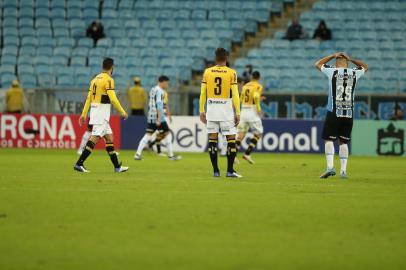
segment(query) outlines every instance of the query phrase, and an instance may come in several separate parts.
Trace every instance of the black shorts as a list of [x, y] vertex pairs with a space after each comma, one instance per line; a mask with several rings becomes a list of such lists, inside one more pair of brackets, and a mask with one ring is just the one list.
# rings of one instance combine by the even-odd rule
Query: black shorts
[[322, 138], [325, 140], [336, 140], [338, 137], [341, 142], [347, 143], [350, 141], [353, 124], [353, 118], [338, 117], [332, 112], [328, 111], [326, 116], [322, 134]]
[[169, 128], [167, 122], [162, 122], [159, 127], [154, 123], [148, 123], [147, 125], [146, 132], [149, 133], [155, 133], [153, 132], [158, 131], [160, 133], [165, 133], [169, 132]]
[[139, 115], [144, 116], [145, 114], [144, 109], [132, 109], [131, 112], [132, 115]]

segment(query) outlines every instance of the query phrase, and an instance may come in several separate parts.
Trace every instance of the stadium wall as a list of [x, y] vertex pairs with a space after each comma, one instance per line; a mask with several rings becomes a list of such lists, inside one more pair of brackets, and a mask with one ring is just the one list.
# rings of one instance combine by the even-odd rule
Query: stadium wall
[[[26, 114], [25, 114], [0, 114], [0, 148], [42, 148], [65, 149], [77, 149], [83, 134], [86, 130], [86, 126], [78, 126], [79, 115]], [[260, 152], [289, 153], [320, 153], [324, 151], [323, 141], [321, 135], [323, 124], [323, 120], [281, 120], [263, 119], [264, 137], [259, 141], [255, 151]], [[406, 121], [391, 121], [355, 120], [352, 136], [351, 150], [352, 154], [357, 155], [375, 156], [379, 155], [406, 156], [405, 146]], [[204, 152], [207, 147], [207, 136], [205, 127], [196, 116], [175, 116], [170, 124], [172, 141], [176, 152]], [[116, 148], [120, 149], [135, 150], [140, 140], [145, 133], [146, 117], [132, 116], [127, 120], [123, 120], [115, 115], [111, 117], [110, 124], [113, 130]], [[249, 132], [241, 147], [245, 150], [252, 135]], [[225, 141], [220, 137], [219, 148], [225, 147]], [[99, 143], [97, 149], [104, 149], [104, 143]]]

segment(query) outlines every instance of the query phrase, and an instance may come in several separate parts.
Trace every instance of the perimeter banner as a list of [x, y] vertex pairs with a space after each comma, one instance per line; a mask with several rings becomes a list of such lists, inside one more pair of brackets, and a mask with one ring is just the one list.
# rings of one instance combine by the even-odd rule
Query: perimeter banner
[[[314, 120], [268, 120], [263, 120], [264, 130], [264, 137], [259, 141], [255, 151], [266, 152], [305, 153], [321, 153], [324, 151], [323, 142], [321, 138], [322, 125], [322, 121]], [[174, 116], [172, 121], [169, 125], [171, 132], [171, 138], [175, 152], [202, 152], [206, 150], [207, 146], [207, 137], [206, 128], [204, 124], [200, 122], [199, 117], [191, 116]], [[122, 132], [122, 148], [135, 150], [139, 142], [145, 133], [146, 121], [146, 117], [131, 117], [127, 120], [121, 122]], [[245, 140], [242, 143], [242, 148], [246, 148], [252, 135], [248, 133]], [[219, 148], [224, 147], [223, 138], [220, 138]]]
[[376, 155], [391, 156], [406, 156], [406, 142], [405, 138], [406, 130], [406, 121], [385, 121], [363, 120], [355, 121], [352, 134], [352, 154], [357, 155], [378, 156]]
[[[75, 149], [79, 146], [83, 134], [86, 130], [87, 126], [79, 126], [79, 115], [63, 115], [41, 114], [0, 114], [0, 147], [5, 148], [36, 148]], [[120, 120], [118, 116], [112, 116], [110, 120], [110, 125], [113, 131], [115, 139], [115, 147], [120, 149], [120, 139], [121, 135]], [[104, 142], [100, 142], [96, 148], [104, 148]]]

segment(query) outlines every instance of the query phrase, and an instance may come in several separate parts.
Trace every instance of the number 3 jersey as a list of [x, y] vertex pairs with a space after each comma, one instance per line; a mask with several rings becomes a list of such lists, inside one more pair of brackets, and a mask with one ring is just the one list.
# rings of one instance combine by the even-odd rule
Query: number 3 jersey
[[324, 64], [321, 68], [321, 71], [328, 76], [329, 80], [329, 92], [328, 99], [327, 110], [336, 114], [337, 117], [353, 118], [354, 96], [354, 92], [357, 81], [365, 74], [365, 70], [361, 67], [353, 68], [338, 68]]
[[237, 78], [236, 71], [226, 66], [221, 66], [217, 65], [206, 69], [203, 75], [202, 84], [206, 84], [207, 109], [206, 116], [207, 120], [212, 121], [230, 121], [234, 119], [234, 111], [233, 107], [232, 94], [232, 86], [237, 84]]

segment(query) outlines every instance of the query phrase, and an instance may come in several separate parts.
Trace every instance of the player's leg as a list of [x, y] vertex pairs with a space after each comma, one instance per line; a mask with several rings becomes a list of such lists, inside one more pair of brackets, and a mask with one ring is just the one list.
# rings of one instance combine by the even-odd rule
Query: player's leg
[[114, 144], [113, 135], [110, 128], [110, 131], [107, 131], [107, 135], [106, 133], [104, 137], [106, 144], [106, 150], [114, 167], [116, 173], [117, 172], [123, 172], [128, 171], [128, 167], [121, 166], [121, 162], [118, 161], [117, 153], [115, 151]]
[[161, 147], [161, 142], [164, 138], [166, 135], [159, 133], [158, 133], [154, 142], [154, 143], [156, 146], [157, 151], [158, 155], [161, 155], [162, 154]]
[[81, 172], [89, 172], [84, 166], [84, 164], [85, 160], [89, 157], [93, 150], [95, 146], [99, 141], [101, 137], [97, 135], [99, 130], [98, 126], [101, 126], [96, 124], [93, 130], [90, 138], [87, 142], [86, 145], [74, 167], [74, 170]]
[[[249, 128], [248, 123], [244, 121], [241, 121], [238, 126], [237, 129], [238, 132], [236, 140], [237, 155], [239, 150], [241, 148], [241, 144], [245, 137], [247, 132], [248, 132]], [[240, 163], [239, 160], [236, 155], [234, 162], [235, 164], [239, 164]]]
[[340, 177], [344, 179], [348, 178], [347, 175], [347, 164], [349, 155], [349, 151], [348, 144], [350, 140], [352, 129], [353, 123], [353, 119], [348, 119], [344, 118], [340, 120], [339, 129], [339, 148], [340, 166], [341, 164], [340, 173]]
[[208, 151], [210, 158], [214, 174], [214, 177], [219, 177], [220, 175], [220, 171], [218, 165], [218, 138], [219, 126], [219, 122], [209, 121], [207, 123], [208, 143]]
[[164, 138], [161, 140], [163, 144], [164, 143], [167, 149], [167, 155], [169, 159], [169, 160], [176, 161], [181, 159], [181, 156], [175, 156], [173, 150], [172, 138], [171, 135], [170, 130], [167, 124], [167, 122], [163, 122], [160, 127], [159, 130], [160, 135], [161, 133], [161, 138]]
[[78, 155], [81, 155], [91, 135], [92, 129], [92, 125], [88, 125], [86, 132], [83, 134], [80, 145], [77, 151]]
[[233, 177], [238, 178], [242, 177], [242, 176], [236, 173], [233, 167], [237, 152], [236, 142], [236, 138], [237, 130], [235, 126], [234, 121], [228, 121], [226, 122], [221, 122], [220, 125], [221, 131], [223, 135], [226, 135], [227, 141], [227, 150], [228, 148], [227, 155], [227, 177]]
[[249, 162], [250, 164], [254, 164], [255, 163], [253, 159], [251, 157], [251, 153], [252, 151], [256, 146], [263, 133], [263, 128], [261, 120], [250, 123], [250, 127], [253, 133], [253, 136], [250, 141], [249, 146], [245, 152], [245, 153], [243, 156], [243, 158]]
[[327, 113], [322, 133], [322, 136], [325, 142], [325, 152], [327, 167], [326, 171], [319, 177], [322, 178], [327, 178], [336, 174], [335, 172], [334, 165], [334, 155], [335, 153], [334, 142], [337, 138], [338, 132], [338, 122], [337, 118], [333, 113], [329, 112], [327, 112]]
[[140, 141], [136, 152], [134, 156], [135, 159], [137, 160], [141, 160], [142, 158], [142, 152], [143, 150], [148, 144], [151, 139], [152, 134], [154, 133], [156, 129], [156, 125], [153, 123], [148, 123], [148, 124], [145, 135], [143, 137]]

